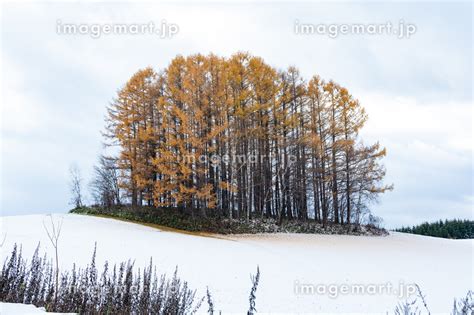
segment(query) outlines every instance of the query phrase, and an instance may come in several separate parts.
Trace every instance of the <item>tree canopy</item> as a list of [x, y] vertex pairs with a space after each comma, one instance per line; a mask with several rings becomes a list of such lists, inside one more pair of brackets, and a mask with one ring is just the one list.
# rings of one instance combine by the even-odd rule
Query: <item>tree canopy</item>
[[116, 159], [117, 167], [120, 171], [119, 184], [132, 206], [146, 205], [165, 208], [197, 209], [204, 215], [212, 209], [232, 218], [272, 217], [279, 219], [314, 219], [323, 223], [358, 223], [368, 211], [368, 204], [391, 187], [383, 184], [385, 170], [381, 162], [387, 151], [378, 143], [365, 145], [358, 134], [368, 117], [360, 102], [351, 95], [347, 89], [332, 81], [326, 81], [315, 75], [307, 82], [295, 67], [279, 70], [265, 63], [263, 59], [246, 53], [237, 53], [228, 58], [201, 54], [175, 57], [166, 68], [158, 71], [148, 68], [137, 71], [119, 92], [108, 109], [106, 136], [110, 143], [118, 145], [120, 152]]

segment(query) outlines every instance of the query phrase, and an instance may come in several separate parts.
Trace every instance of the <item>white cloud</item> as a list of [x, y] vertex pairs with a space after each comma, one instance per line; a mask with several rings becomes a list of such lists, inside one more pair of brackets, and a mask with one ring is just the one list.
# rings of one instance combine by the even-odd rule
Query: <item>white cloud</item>
[[3, 59], [2, 64], [4, 73], [8, 73], [8, 79], [3, 82], [2, 111], [2, 133], [17, 133], [22, 135], [26, 135], [37, 129], [41, 128], [43, 124], [48, 123], [48, 116], [47, 109], [41, 105], [40, 101], [27, 93], [28, 88], [24, 83], [24, 76], [26, 75], [21, 69], [8, 59]]
[[366, 125], [362, 134], [371, 137], [389, 137], [400, 138], [404, 137], [405, 143], [410, 140], [429, 141], [432, 147], [436, 147], [443, 148], [454, 153], [462, 154], [469, 159], [473, 148], [472, 119], [473, 112], [471, 103], [457, 103], [453, 102], [437, 103], [421, 103], [412, 98], [401, 97], [394, 99], [389, 95], [382, 95], [361, 93], [358, 98], [366, 109], [369, 116], [369, 120]]
[[392, 98], [388, 95], [361, 92], [358, 97], [368, 112], [369, 119], [361, 134], [362, 138], [374, 141], [379, 140], [387, 149], [387, 156], [384, 163], [387, 169], [387, 183], [395, 183], [395, 189], [382, 197], [380, 204], [374, 206], [377, 213], [385, 218], [389, 227], [425, 220], [429, 221], [441, 218], [472, 217], [472, 160], [473, 146], [472, 123], [472, 104], [455, 102], [437, 103], [418, 102], [415, 98], [405, 97]]

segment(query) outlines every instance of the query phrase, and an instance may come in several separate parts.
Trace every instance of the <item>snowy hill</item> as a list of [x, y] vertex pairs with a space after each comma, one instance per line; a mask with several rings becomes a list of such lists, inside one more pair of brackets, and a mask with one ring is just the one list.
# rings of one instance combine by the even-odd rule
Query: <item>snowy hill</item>
[[63, 314], [67, 314], [65, 313], [59, 313], [47, 312], [42, 308], [38, 308], [33, 305], [29, 304], [9, 303], [0, 303], [0, 314], [5, 315], [26, 315], [43, 314], [56, 315]]
[[[261, 277], [257, 292], [256, 307], [259, 313], [268, 312], [292, 313], [299, 312], [378, 312], [393, 312], [397, 303], [405, 299], [398, 296], [400, 284], [418, 283], [425, 295], [431, 311], [435, 313], [450, 311], [454, 298], [464, 296], [468, 290], [473, 288], [473, 240], [450, 240], [398, 233], [385, 237], [373, 237], [330, 235], [280, 234], [223, 236], [201, 236], [165, 231], [141, 225], [110, 219], [68, 214], [53, 217], [63, 217], [63, 226], [59, 245], [60, 267], [69, 270], [74, 262], [81, 267], [89, 263], [95, 242], [97, 242], [97, 262], [100, 267], [107, 260], [112, 263], [135, 259], [135, 266], [142, 268], [148, 264], [151, 256], [160, 272], [171, 275], [177, 265], [180, 278], [189, 282], [190, 287], [198, 290], [198, 296], [203, 296], [208, 286], [213, 296], [216, 310], [221, 310], [225, 313], [235, 312], [246, 313], [251, 284], [249, 275], [254, 274], [258, 264], [261, 271]], [[43, 215], [1, 217], [1, 235], [7, 234], [1, 253], [2, 262], [12, 249], [14, 243], [22, 244], [25, 257], [30, 257], [40, 241], [42, 253], [47, 250], [49, 257], [53, 257], [53, 251], [43, 226], [48, 218]], [[344, 284], [352, 288], [357, 285], [364, 285], [367, 291], [357, 294], [346, 294], [341, 289]], [[386, 287], [392, 285], [392, 290], [369, 291], [368, 287]], [[314, 294], [301, 294], [308, 285], [317, 290]], [[335, 297], [329, 296], [337, 289], [340, 293]], [[204, 304], [200, 311], [204, 311], [208, 308]], [[320, 294], [325, 287], [327, 294]]]

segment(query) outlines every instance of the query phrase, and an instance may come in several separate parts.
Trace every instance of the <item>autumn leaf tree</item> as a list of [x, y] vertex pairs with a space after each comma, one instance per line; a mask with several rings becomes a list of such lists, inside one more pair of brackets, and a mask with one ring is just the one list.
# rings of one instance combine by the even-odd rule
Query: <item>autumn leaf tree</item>
[[131, 77], [108, 108], [106, 135], [110, 143], [118, 146], [117, 166], [120, 171], [119, 183], [133, 207], [144, 205], [187, 211], [194, 215], [194, 209], [204, 216], [210, 212], [232, 218], [274, 218], [278, 220], [315, 220], [325, 225], [359, 223], [372, 202], [382, 193], [392, 188], [383, 184], [385, 170], [381, 162], [387, 151], [378, 144], [365, 145], [359, 135], [367, 119], [364, 108], [345, 88], [332, 81], [325, 81], [316, 75], [307, 82], [294, 66], [282, 71], [270, 66], [261, 58], [240, 51], [228, 58], [209, 55], [176, 56], [167, 67], [157, 72], [150, 68], [141, 69]]
[[154, 173], [151, 162], [155, 152], [156, 140], [153, 123], [156, 118], [155, 104], [157, 100], [156, 74], [152, 68], [146, 68], [137, 72], [118, 93], [117, 97], [108, 108], [107, 126], [105, 135], [121, 148], [117, 163], [122, 173], [120, 179], [120, 185], [127, 192], [133, 206], [141, 205], [143, 200], [152, 201], [152, 192]]

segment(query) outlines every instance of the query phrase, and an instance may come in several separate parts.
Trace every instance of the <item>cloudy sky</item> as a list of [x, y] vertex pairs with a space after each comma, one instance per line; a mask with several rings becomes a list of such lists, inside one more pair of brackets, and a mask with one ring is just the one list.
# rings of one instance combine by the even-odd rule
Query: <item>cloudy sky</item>
[[[372, 205], [373, 213], [383, 217], [388, 227], [442, 218], [473, 218], [472, 120], [472, 4], [428, 2], [414, 4], [404, 3], [292, 3], [271, 2], [261, 3], [147, 4], [64, 2], [42, 4], [11, 2], [2, 4], [1, 40], [2, 84], [1, 115], [1, 215], [13, 215], [35, 213], [64, 212], [69, 209], [68, 167], [76, 163], [82, 171], [85, 184], [89, 179], [92, 167], [102, 149], [101, 133], [104, 124], [105, 108], [119, 89], [136, 70], [148, 66], [163, 68], [176, 54], [209, 53], [228, 56], [237, 51], [246, 51], [262, 57], [273, 66], [282, 69], [294, 64], [306, 79], [316, 74], [344, 85], [367, 109], [369, 120], [362, 135], [367, 143], [379, 140], [388, 149], [386, 182], [395, 184], [395, 190], [382, 197], [379, 204]], [[170, 38], [161, 38], [155, 34], [106, 34], [94, 39], [90, 34], [57, 34], [57, 24], [143, 24], [151, 22], [158, 26], [164, 22], [179, 26], [179, 32]], [[402, 38], [386, 34], [341, 34], [333, 38], [325, 34], [295, 35], [295, 24], [329, 25], [380, 24], [390, 22], [396, 28], [401, 22], [416, 26], [416, 34]]]

